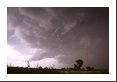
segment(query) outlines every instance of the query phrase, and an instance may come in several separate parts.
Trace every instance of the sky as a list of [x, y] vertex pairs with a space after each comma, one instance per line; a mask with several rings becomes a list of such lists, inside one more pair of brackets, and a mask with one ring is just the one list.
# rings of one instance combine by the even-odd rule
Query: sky
[[7, 48], [8, 46], [7, 53], [7, 63], [12, 65], [19, 66], [27, 66], [27, 61], [30, 61], [31, 66], [35, 67], [38, 64], [43, 67], [47, 66], [52, 67], [60, 68], [63, 67], [73, 67], [74, 64], [77, 59], [82, 59], [84, 62], [83, 67], [90, 66], [95, 68], [108, 69], [109, 69], [109, 8], [107, 7], [8, 7], [7, 10]]

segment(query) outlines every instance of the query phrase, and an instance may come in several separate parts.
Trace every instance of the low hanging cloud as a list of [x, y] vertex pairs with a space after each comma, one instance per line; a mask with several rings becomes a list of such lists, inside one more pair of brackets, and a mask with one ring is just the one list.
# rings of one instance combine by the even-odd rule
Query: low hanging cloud
[[93, 66], [100, 67], [108, 68], [108, 64], [109, 48], [108, 50], [109, 43], [108, 39], [109, 35], [108, 18], [108, 8], [76, 8], [78, 7], [73, 8], [67, 7], [69, 8], [62, 8], [64, 7], [57, 8], [36, 7], [31, 7], [27, 8], [27, 7], [16, 8], [8, 7], [8, 11], [7, 18], [8, 16], [7, 22], [8, 26], [8, 30], [12, 30], [14, 31], [14, 35], [25, 45], [32, 48], [36, 48], [37, 49], [35, 53], [35, 54], [32, 55], [31, 61], [40, 60], [47, 58], [54, 58], [58, 60], [58, 61], [66, 64], [71, 65], [73, 64], [75, 60], [80, 58], [84, 60], [85, 64]]

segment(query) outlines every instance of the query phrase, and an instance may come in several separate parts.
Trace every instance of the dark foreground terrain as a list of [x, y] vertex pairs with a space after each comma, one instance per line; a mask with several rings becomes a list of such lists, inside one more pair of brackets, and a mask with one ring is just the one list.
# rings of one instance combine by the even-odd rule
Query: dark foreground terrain
[[109, 74], [108, 70], [82, 70], [68, 69], [61, 69], [47, 68], [29, 68], [25, 67], [27, 68], [19, 67], [7, 67], [7, 74]]

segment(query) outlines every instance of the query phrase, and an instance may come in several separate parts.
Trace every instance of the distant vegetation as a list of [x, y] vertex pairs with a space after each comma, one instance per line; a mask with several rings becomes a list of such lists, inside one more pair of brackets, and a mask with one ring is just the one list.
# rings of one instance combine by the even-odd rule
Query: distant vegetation
[[32, 68], [30, 67], [30, 63], [31, 62], [27, 61], [27, 67], [16, 67], [9, 65], [7, 65], [7, 74], [109, 74], [109, 70], [99, 69], [95, 69], [92, 67], [88, 66], [84, 68], [85, 67], [81, 68], [83, 64], [83, 60], [79, 59], [77, 61], [76, 59], [76, 64], [74, 64], [74, 68], [65, 68], [57, 69], [52, 67], [48, 68], [50, 67], [45, 67], [43, 68], [37, 64], [36, 68]]

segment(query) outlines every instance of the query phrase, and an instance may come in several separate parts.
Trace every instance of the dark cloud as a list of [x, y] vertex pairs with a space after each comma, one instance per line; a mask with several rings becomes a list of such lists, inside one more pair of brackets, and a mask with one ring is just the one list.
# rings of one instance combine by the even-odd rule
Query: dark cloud
[[[65, 8], [61, 7], [57, 8], [55, 7], [51, 8], [41, 7], [34, 8], [36, 7], [20, 8], [10, 8], [9, 6], [8, 11], [8, 30], [14, 30], [14, 35], [24, 44], [32, 48], [37, 48], [37, 50], [30, 60], [40, 60], [46, 58], [54, 58], [65, 64], [72, 65], [75, 60], [80, 58], [84, 60], [85, 64], [86, 65], [90, 65], [95, 67], [104, 68], [108, 68], [109, 60], [108, 61], [109, 51], [109, 8], [88, 8], [67, 7]], [[8, 41], [9, 43], [9, 38]]]

